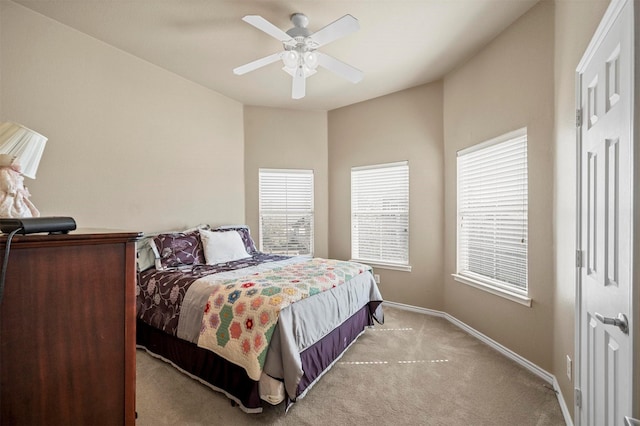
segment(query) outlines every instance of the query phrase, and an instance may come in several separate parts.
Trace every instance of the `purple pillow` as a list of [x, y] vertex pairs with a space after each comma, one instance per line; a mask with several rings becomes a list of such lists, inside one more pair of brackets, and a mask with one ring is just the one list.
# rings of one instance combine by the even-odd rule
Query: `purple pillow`
[[157, 256], [156, 261], [156, 269], [159, 270], [186, 265], [201, 264], [205, 264], [204, 252], [199, 233], [197, 230], [192, 232], [181, 232], [164, 234], [160, 234], [153, 238], [152, 242]]

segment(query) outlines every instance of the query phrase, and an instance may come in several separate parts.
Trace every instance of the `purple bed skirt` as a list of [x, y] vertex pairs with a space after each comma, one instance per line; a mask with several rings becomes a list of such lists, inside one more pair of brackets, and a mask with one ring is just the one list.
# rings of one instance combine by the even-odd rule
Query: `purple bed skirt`
[[[249, 378], [244, 369], [230, 362], [210, 351], [199, 347], [192, 343], [167, 334], [137, 319], [136, 343], [152, 353], [168, 360], [184, 371], [203, 380], [224, 393], [247, 411], [258, 412], [262, 409], [262, 401], [259, 396], [259, 382]], [[370, 302], [322, 339], [301, 353], [301, 358], [304, 374], [297, 388], [297, 395], [287, 397], [292, 401], [305, 392], [363, 331], [368, 326], [373, 325], [373, 312], [381, 302]]]

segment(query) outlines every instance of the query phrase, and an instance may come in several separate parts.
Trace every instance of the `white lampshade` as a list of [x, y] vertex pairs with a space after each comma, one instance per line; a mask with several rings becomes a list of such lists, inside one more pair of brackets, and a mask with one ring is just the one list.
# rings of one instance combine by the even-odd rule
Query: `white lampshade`
[[0, 154], [5, 154], [13, 156], [21, 167], [21, 173], [25, 176], [35, 180], [36, 172], [46, 144], [47, 138], [21, 125], [10, 122], [0, 123]]

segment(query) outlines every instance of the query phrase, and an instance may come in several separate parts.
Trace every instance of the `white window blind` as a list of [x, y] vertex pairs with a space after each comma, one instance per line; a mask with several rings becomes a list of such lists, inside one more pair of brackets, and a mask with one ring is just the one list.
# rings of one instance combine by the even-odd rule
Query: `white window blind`
[[312, 170], [291, 170], [259, 169], [259, 181], [260, 251], [271, 253], [289, 255], [313, 255], [314, 208], [313, 191], [314, 183]]
[[458, 185], [458, 275], [470, 278], [482, 284], [500, 288], [523, 295], [527, 295], [528, 198], [527, 143], [526, 128], [459, 152], [457, 159]]
[[408, 266], [409, 260], [409, 167], [407, 161], [401, 162], [351, 168], [351, 230], [352, 251], [351, 255], [353, 259], [384, 266]]

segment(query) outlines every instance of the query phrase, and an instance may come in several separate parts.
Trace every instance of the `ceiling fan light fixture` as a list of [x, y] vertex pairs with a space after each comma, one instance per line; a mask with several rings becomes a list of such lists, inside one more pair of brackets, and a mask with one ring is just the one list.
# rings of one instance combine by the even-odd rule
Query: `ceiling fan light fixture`
[[286, 68], [294, 69], [297, 68], [299, 60], [299, 55], [297, 51], [293, 50], [288, 50], [284, 52], [282, 59], [284, 64]]
[[307, 51], [303, 56], [306, 67], [310, 69], [314, 70], [317, 68], [318, 64], [318, 58], [317, 54], [313, 51]]
[[285, 72], [293, 77], [295, 77], [296, 73], [302, 71], [304, 78], [306, 78], [311, 76], [317, 72], [317, 70], [316, 69], [312, 69], [303, 64], [300, 65], [292, 68], [290, 68], [285, 66], [282, 68]]

